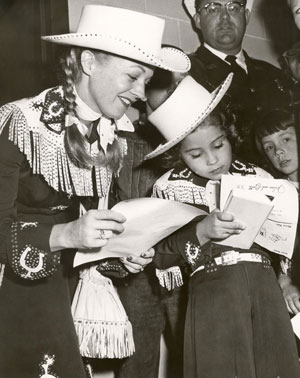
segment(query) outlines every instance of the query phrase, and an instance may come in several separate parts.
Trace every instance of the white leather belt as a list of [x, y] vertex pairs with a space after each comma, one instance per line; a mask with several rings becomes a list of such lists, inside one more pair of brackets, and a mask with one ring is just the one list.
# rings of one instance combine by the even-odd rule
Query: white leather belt
[[[263, 263], [264, 261], [264, 257], [262, 255], [253, 253], [241, 253], [237, 251], [233, 250], [229, 250], [231, 251], [226, 251], [221, 253], [221, 256], [215, 258], [211, 261], [206, 264], [200, 266], [193, 272], [192, 272], [191, 276], [195, 274], [196, 272], [204, 270], [207, 264], [210, 265], [218, 265], [225, 266], [237, 264], [239, 262], [254, 262]], [[269, 260], [265, 257], [265, 258], [268, 262]], [[270, 261], [269, 263], [271, 266]]]

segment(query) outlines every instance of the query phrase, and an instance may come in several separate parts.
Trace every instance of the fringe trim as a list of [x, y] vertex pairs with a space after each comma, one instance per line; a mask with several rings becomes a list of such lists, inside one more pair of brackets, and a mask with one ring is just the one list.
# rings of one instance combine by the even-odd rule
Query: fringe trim
[[123, 167], [123, 161], [125, 156], [127, 155], [128, 151], [128, 147], [126, 138], [120, 137], [116, 135], [116, 139], [118, 140], [121, 156], [121, 159], [120, 164], [118, 170], [114, 173], [115, 177], [119, 177], [120, 172]]
[[179, 266], [174, 266], [172, 267], [164, 270], [156, 269], [156, 275], [159, 281], [160, 285], [170, 291], [171, 290], [175, 289], [177, 287], [181, 287], [183, 284], [182, 274], [180, 269]]
[[5, 264], [0, 264], [0, 286], [1, 288], [4, 276]]
[[84, 361], [84, 364], [87, 375], [87, 378], [94, 378], [92, 365], [88, 362]]
[[[57, 191], [61, 190], [70, 195], [86, 196], [90, 196], [94, 195], [93, 190], [92, 169], [85, 169], [79, 168], [71, 162], [66, 153], [64, 145], [64, 131], [59, 134], [57, 134], [47, 128], [40, 120], [38, 125], [29, 125], [27, 119], [21, 109], [15, 103], [10, 103], [0, 108], [0, 134], [7, 123], [10, 119], [9, 128], [9, 139], [25, 154], [34, 174], [41, 174], [49, 185]], [[112, 175], [111, 170], [105, 167], [95, 167], [96, 179], [96, 187], [98, 196], [102, 197], [106, 195], [111, 181]]]
[[209, 206], [206, 196], [206, 188], [198, 186], [191, 182], [184, 180], [177, 180], [173, 182], [167, 182], [169, 181], [161, 182], [160, 183], [160, 179], [153, 185], [153, 197], [187, 203], [194, 204]]
[[75, 327], [78, 337], [81, 355], [85, 357], [98, 358], [123, 358], [131, 356], [135, 351], [135, 349], [131, 324], [128, 320], [123, 322], [105, 321], [100, 322], [98, 321], [94, 321], [75, 319], [74, 321]]
[[121, 152], [121, 156], [123, 157], [127, 155], [128, 151], [128, 147], [126, 138], [121, 137], [117, 137], [119, 144]]

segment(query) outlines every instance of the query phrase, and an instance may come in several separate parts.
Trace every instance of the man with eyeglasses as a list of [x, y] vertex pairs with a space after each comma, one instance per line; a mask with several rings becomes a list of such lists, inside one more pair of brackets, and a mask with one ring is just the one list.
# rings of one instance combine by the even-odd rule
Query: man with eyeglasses
[[215, 89], [227, 76], [230, 72], [234, 72], [234, 77], [223, 103], [228, 102], [237, 115], [236, 122], [242, 141], [241, 146], [233, 146], [236, 154], [248, 161], [261, 165], [252, 134], [253, 127], [257, 119], [263, 110], [275, 107], [284, 103], [288, 105], [288, 94], [283, 88], [283, 79], [279, 69], [267, 62], [251, 58], [242, 48], [245, 31], [250, 19], [250, 14], [253, 0], [239, 0], [235, 1], [221, 0], [214, 1], [208, 0], [184, 0], [185, 6], [193, 18], [196, 28], [201, 31], [202, 42], [200, 47], [190, 56], [192, 64], [190, 74], [201, 84], [209, 90]]

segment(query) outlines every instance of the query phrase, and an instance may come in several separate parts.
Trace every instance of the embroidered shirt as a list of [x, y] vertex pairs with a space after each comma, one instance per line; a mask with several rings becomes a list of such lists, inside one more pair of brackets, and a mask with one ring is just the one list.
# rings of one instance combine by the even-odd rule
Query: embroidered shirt
[[[204, 246], [200, 246], [196, 234], [196, 225], [204, 217], [202, 216], [195, 219], [187, 225], [157, 245], [154, 260], [158, 270], [157, 274], [161, 282], [168, 281], [166, 285], [172, 288], [170, 282], [174, 278], [167, 280], [167, 276], [171, 276], [172, 271], [178, 278], [178, 267], [175, 265], [184, 266], [189, 266], [190, 271], [194, 271], [201, 265], [209, 261], [212, 257], [217, 255], [223, 251], [228, 249], [228, 247], [208, 242]], [[209, 212], [217, 206], [214, 202], [213, 187], [217, 182], [200, 177], [194, 174], [188, 167], [178, 169], [172, 169], [156, 181], [153, 190], [153, 196], [165, 199], [178, 201], [197, 206]], [[228, 172], [233, 175], [252, 175], [257, 177], [272, 178], [270, 174], [253, 164], [247, 163], [237, 159], [234, 159]], [[250, 250], [260, 254], [261, 249], [255, 245]]]
[[[64, 139], [65, 130], [64, 126], [65, 114], [63, 99], [63, 91], [62, 87], [56, 87], [44, 91], [37, 96], [29, 99], [24, 99], [7, 104], [0, 108], [0, 134], [7, 124], [9, 128], [9, 140], [13, 141], [26, 156], [34, 174], [42, 174], [48, 184], [57, 191], [61, 190], [70, 195], [89, 196], [94, 195], [93, 178], [93, 170], [95, 170], [96, 186], [96, 192], [100, 198], [105, 196], [108, 190], [111, 181], [112, 173], [108, 167], [92, 167], [89, 169], [83, 169], [76, 166], [69, 158], [65, 150]], [[133, 126], [127, 117], [125, 116], [116, 122], [117, 130], [133, 130]], [[126, 141], [120, 138], [119, 141], [122, 154], [126, 155]]]
[[[108, 167], [92, 167], [88, 169], [79, 168], [73, 164], [66, 153], [64, 144], [65, 122], [65, 115], [62, 87], [55, 87], [44, 91], [35, 97], [24, 99], [7, 104], [0, 108], [0, 192], [1, 196], [0, 211], [0, 263], [9, 264], [17, 275], [28, 280], [40, 279], [54, 274], [60, 264], [60, 252], [54, 253], [50, 252], [49, 239], [53, 225], [57, 223], [65, 223], [78, 218], [78, 196], [90, 198], [96, 194], [100, 199], [106, 196], [111, 181], [112, 173]], [[126, 129], [131, 129], [129, 120], [124, 118], [117, 122], [117, 128]], [[126, 155], [126, 143], [123, 139], [119, 138], [122, 153]]]

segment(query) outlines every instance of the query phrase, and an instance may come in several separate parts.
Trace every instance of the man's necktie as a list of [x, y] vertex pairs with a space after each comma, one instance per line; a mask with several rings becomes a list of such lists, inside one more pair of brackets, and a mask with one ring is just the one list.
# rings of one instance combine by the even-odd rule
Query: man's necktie
[[245, 70], [239, 65], [236, 63], [237, 57], [233, 55], [229, 55], [224, 59], [231, 64], [232, 71], [239, 79], [243, 80], [247, 79], [247, 74]]

